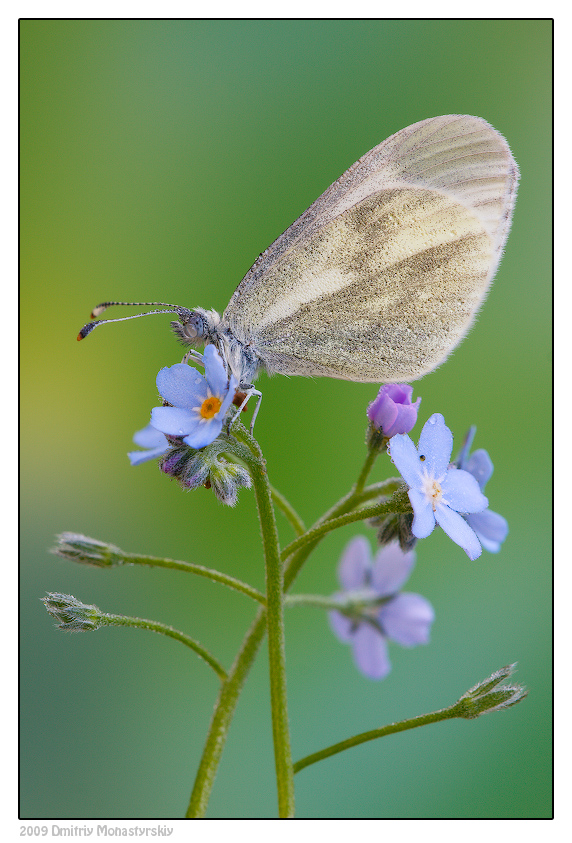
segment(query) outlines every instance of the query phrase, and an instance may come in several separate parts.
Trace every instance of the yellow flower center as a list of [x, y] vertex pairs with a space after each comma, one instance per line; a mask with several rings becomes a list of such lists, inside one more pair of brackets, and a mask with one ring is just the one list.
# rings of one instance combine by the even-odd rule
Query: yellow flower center
[[424, 491], [428, 498], [432, 498], [432, 507], [435, 512], [437, 506], [441, 502], [442, 496], [442, 490], [438, 481], [427, 476], [425, 476]]
[[215, 396], [211, 396], [203, 401], [200, 410], [201, 417], [205, 419], [210, 419], [214, 417], [219, 411], [222, 405], [221, 400]]

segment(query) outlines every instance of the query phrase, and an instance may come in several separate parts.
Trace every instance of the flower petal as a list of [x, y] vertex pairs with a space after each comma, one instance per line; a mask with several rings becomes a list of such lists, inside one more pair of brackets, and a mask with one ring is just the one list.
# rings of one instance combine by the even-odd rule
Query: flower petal
[[353, 653], [355, 662], [359, 670], [370, 679], [382, 679], [391, 671], [391, 664], [388, 657], [387, 641], [377, 630], [368, 623], [360, 624], [353, 637]]
[[150, 423], [146, 427], [136, 432], [133, 437], [134, 442], [141, 447], [148, 448], [156, 448], [160, 446], [164, 448], [168, 447], [169, 444], [164, 435], [164, 434], [155, 428]]
[[485, 509], [488, 505], [488, 500], [482, 493], [475, 477], [467, 471], [450, 467], [441, 483], [444, 504], [456, 511], [464, 513], [479, 512]]
[[430, 603], [420, 595], [412, 593], [401, 593], [379, 610], [378, 617], [380, 622], [388, 637], [405, 647], [410, 647], [420, 644], [428, 643], [431, 624], [434, 619], [434, 610]]
[[[339, 640], [345, 643], [352, 642], [355, 631], [355, 622], [347, 616], [337, 611], [333, 610], [328, 612], [328, 616], [331, 629]], [[336, 596], [342, 596], [340, 595], [334, 595], [334, 600]]]
[[[397, 404], [389, 393], [389, 386], [382, 386], [379, 391], [377, 396], [373, 402], [368, 407], [366, 412], [369, 419], [378, 429], [382, 428], [385, 431], [389, 430], [397, 418], [398, 410]], [[390, 435], [406, 432], [404, 431], [395, 431]]]
[[413, 392], [413, 386], [406, 384], [388, 384], [385, 388], [388, 396], [396, 403], [402, 405], [411, 404], [411, 400]]
[[473, 424], [469, 429], [466, 435], [460, 452], [457, 458], [456, 463], [458, 467], [466, 470], [466, 464], [469, 454], [477, 429]]
[[507, 520], [498, 513], [488, 510], [481, 512], [467, 515], [466, 520], [470, 527], [474, 530], [482, 545], [487, 551], [495, 553], [500, 551], [501, 545], [507, 537], [509, 529]]
[[417, 450], [410, 437], [406, 434], [398, 434], [390, 439], [389, 444], [390, 457], [400, 473], [408, 485], [414, 487], [419, 486], [422, 476], [422, 467]]
[[425, 538], [430, 535], [435, 526], [435, 515], [431, 504], [428, 500], [426, 494], [416, 489], [410, 489], [408, 493], [414, 512], [414, 518], [412, 526], [412, 532], [415, 537], [419, 539]]
[[213, 418], [197, 424], [196, 428], [185, 437], [183, 441], [192, 448], [196, 449], [200, 449], [212, 443], [218, 436], [222, 429], [223, 419], [216, 416]]
[[389, 596], [399, 591], [410, 575], [415, 563], [415, 551], [409, 551], [404, 553], [396, 542], [382, 548], [376, 555], [373, 564], [371, 579], [371, 587], [381, 596]]
[[363, 536], [356, 536], [347, 545], [342, 556], [338, 569], [338, 578], [344, 590], [349, 591], [363, 589], [368, 583], [369, 576], [371, 569], [371, 551], [369, 541]]
[[470, 457], [466, 464], [461, 467], [468, 471], [471, 475], [475, 477], [482, 491], [493, 473], [493, 464], [486, 450], [482, 449], [477, 449]]
[[415, 404], [404, 406], [400, 405], [396, 419], [396, 420], [392, 427], [385, 432], [390, 437], [396, 434], [410, 431], [416, 424], [418, 412], [418, 406], [421, 400], [420, 397]]
[[205, 346], [204, 353], [205, 377], [212, 394], [220, 398], [227, 390], [228, 380], [227, 372], [221, 357], [216, 347], [213, 344]]
[[[228, 390], [224, 399], [222, 402], [220, 410], [216, 415], [217, 418], [224, 419], [228, 409], [234, 398], [238, 385], [235, 377], [231, 374], [228, 385]], [[225, 389], [227, 388], [225, 384]]]
[[449, 428], [445, 425], [444, 418], [441, 414], [435, 413], [428, 420], [424, 426], [419, 439], [418, 452], [419, 456], [424, 456], [423, 466], [428, 474], [437, 479], [441, 478], [446, 471], [449, 464], [453, 446], [453, 437]]
[[482, 549], [478, 539], [475, 533], [462, 516], [443, 504], [438, 504], [435, 513], [436, 520], [448, 536], [456, 543], [463, 548], [471, 560], [474, 560], [481, 555]]
[[185, 436], [193, 432], [199, 422], [199, 418], [198, 414], [185, 409], [180, 409], [176, 407], [157, 407], [153, 409], [151, 414], [152, 424], [155, 428], [166, 434], [174, 436]]
[[161, 369], [157, 376], [156, 382], [160, 395], [172, 405], [179, 408], [190, 410], [203, 402], [207, 396], [207, 383], [204, 377], [195, 369], [183, 363]]
[[165, 453], [168, 448], [168, 443], [164, 446], [159, 446], [153, 449], [142, 451], [138, 451], [128, 452], [128, 457], [132, 466], [138, 465], [144, 462], [152, 460], [161, 456]]

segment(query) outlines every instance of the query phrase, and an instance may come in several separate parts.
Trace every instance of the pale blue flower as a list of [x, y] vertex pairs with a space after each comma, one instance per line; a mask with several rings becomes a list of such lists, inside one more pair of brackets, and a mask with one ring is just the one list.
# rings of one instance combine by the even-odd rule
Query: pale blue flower
[[133, 437], [133, 441], [142, 448], [146, 448], [148, 450], [128, 452], [128, 456], [133, 466], [162, 456], [169, 449], [169, 443], [164, 434], [159, 431], [150, 424], [144, 428], [136, 432]]
[[214, 345], [208, 345], [204, 351], [205, 376], [186, 364], [177, 364], [161, 370], [157, 377], [157, 387], [161, 395], [171, 406], [153, 408], [151, 422], [154, 428], [169, 436], [181, 437], [184, 443], [195, 449], [201, 449], [213, 442], [221, 432], [224, 418], [237, 390], [237, 382], [233, 374], [229, 378], [222, 360]]
[[473, 474], [449, 464], [453, 445], [453, 437], [441, 414], [436, 413], [431, 416], [423, 428], [417, 449], [407, 434], [396, 435], [388, 442], [392, 460], [409, 487], [408, 495], [414, 512], [412, 532], [419, 539], [427, 537], [438, 523], [451, 539], [463, 548], [471, 560], [478, 558], [482, 551], [477, 535], [461, 514], [482, 512], [488, 505], [488, 501], [479, 488], [479, 484]]
[[387, 643], [389, 638], [406, 647], [427, 643], [434, 614], [431, 604], [419, 594], [398, 592], [411, 573], [415, 560], [415, 552], [403, 553], [397, 544], [388, 545], [379, 551], [372, 562], [369, 542], [361, 535], [349, 541], [339, 565], [338, 576], [344, 591], [333, 596], [345, 605], [347, 611], [351, 603], [350, 615], [333, 610], [328, 613], [332, 630], [340, 640], [352, 645], [354, 660], [361, 673], [372, 679], [383, 679], [391, 669]]
[[[500, 551], [501, 545], [507, 537], [509, 529], [506, 519], [496, 512], [487, 509], [480, 512], [464, 515], [465, 519], [477, 535], [482, 545], [487, 551], [495, 553]], [[493, 464], [487, 452], [483, 449], [479, 449], [470, 454], [469, 453], [477, 428], [473, 425], [468, 432], [464, 443], [456, 462], [457, 466], [474, 476], [483, 492], [486, 484], [492, 475], [493, 471]]]

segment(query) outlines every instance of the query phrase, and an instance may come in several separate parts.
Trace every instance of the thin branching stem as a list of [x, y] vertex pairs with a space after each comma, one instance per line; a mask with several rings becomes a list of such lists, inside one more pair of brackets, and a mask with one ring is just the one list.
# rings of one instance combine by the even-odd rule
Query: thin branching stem
[[241, 592], [265, 606], [265, 598], [263, 594], [253, 587], [231, 576], [210, 568], [193, 563], [166, 558], [126, 553], [125, 562], [129, 564], [138, 564], [177, 570], [201, 576], [222, 584], [236, 591]]
[[187, 635], [169, 626], [152, 620], [106, 613], [101, 615], [105, 620], [105, 625], [123, 626], [150, 630], [174, 639], [184, 644], [191, 649], [205, 661], [215, 672], [220, 679], [224, 682], [227, 678], [227, 673], [215, 657], [199, 643]]
[[[264, 638], [267, 622], [265, 609], [261, 607], [244, 639], [234, 663], [229, 671], [227, 680], [222, 684], [216, 703], [187, 811], [186, 818], [200, 818], [206, 815], [208, 803], [230, 726], [241, 691]], [[316, 530], [323, 523], [334, 519], [350, 511], [356, 506], [382, 494], [392, 492], [398, 481], [391, 480], [363, 488], [373, 462], [369, 454], [360, 476], [360, 488], [356, 486], [317, 521], [312, 529]], [[317, 532], [313, 539], [294, 551], [285, 563], [283, 588], [286, 593], [292, 585], [308, 557], [326, 533]], [[235, 426], [233, 430], [239, 435], [252, 455], [256, 456], [256, 449], [246, 431]], [[245, 452], [242, 457], [247, 464], [249, 455]]]

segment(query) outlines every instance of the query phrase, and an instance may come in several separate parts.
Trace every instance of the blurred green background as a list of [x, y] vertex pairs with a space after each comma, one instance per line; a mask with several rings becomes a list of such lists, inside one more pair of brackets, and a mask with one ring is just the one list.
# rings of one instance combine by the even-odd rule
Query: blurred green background
[[[418, 545], [418, 563], [407, 588], [429, 598], [437, 612], [430, 646], [408, 650], [392, 646], [393, 673], [380, 684], [362, 678], [318, 609], [290, 609], [286, 620], [289, 705], [295, 759], [363, 730], [448, 705], [475, 682], [513, 660], [531, 695], [524, 703], [503, 714], [425, 728], [361, 746], [304, 770], [296, 777], [298, 817], [452, 817], [543, 818], [551, 814], [551, 23], [547, 21], [342, 21], [28, 20], [21, 23], [22, 302], [21, 816], [25, 818], [163, 818], [183, 816], [218, 687], [214, 673], [177, 643], [143, 631], [110, 629], [89, 636], [57, 633], [38, 599], [48, 590], [68, 592], [107, 611], [152, 618], [182, 628], [229, 666], [255, 611], [247, 598], [181, 573], [131, 567], [107, 572], [73, 565], [47, 553], [55, 534], [67, 529], [111, 541], [128, 550], [185, 559], [216, 567], [263, 588], [264, 575], [252, 492], [242, 491], [237, 509], [224, 508], [206, 489], [185, 495], [150, 463], [132, 469], [125, 455], [156, 402], [155, 373], [181, 359], [165, 315], [108, 326], [78, 346], [75, 336], [95, 304], [106, 299], [166, 301], [221, 310], [256, 257], [343, 171], [378, 142], [415, 121], [448, 112], [483, 116], [506, 136], [521, 167], [522, 182], [507, 253], [477, 325], [446, 365], [414, 386], [423, 399], [415, 439], [429, 414], [442, 412], [459, 445], [470, 423], [478, 426], [476, 446], [488, 449], [496, 468], [487, 490], [492, 508], [508, 518], [511, 531], [502, 552], [471, 561], [438, 530]], [[364, 459], [365, 407], [377, 393], [375, 385], [261, 376], [264, 402], [255, 428], [274, 482], [309, 524], [350, 487]], [[274, 817], [276, 812], [265, 651], [261, 652], [240, 701], [209, 807], [209, 817]], [[336, 565], [350, 536], [372, 529], [355, 527], [331, 534], [309, 561], [294, 590], [329, 594], [337, 589]], [[393, 474], [387, 459], [381, 459], [372, 479]], [[279, 515], [283, 542], [292, 536]]]

